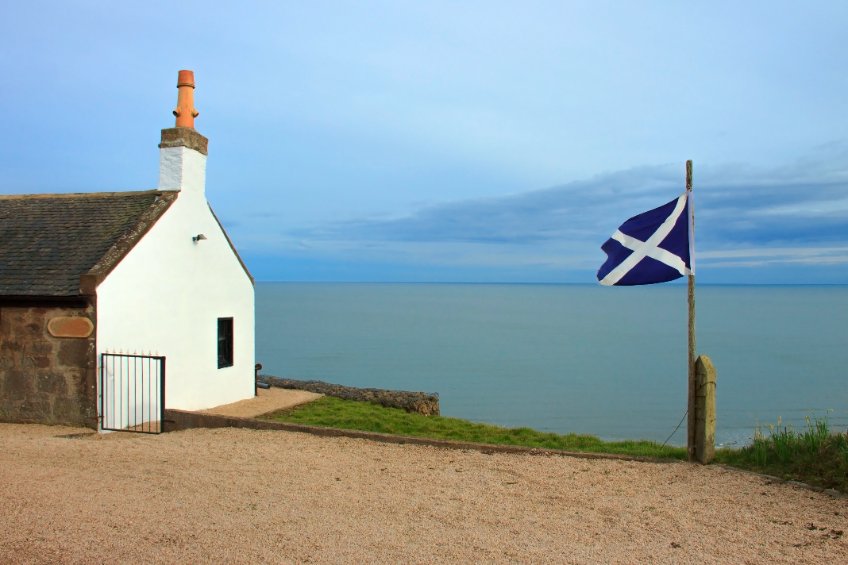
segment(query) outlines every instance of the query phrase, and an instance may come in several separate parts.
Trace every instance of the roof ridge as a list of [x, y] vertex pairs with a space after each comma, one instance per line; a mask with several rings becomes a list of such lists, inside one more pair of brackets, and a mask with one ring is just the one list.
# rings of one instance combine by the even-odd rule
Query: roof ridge
[[40, 199], [53, 198], [91, 198], [108, 196], [129, 196], [152, 195], [160, 195], [171, 192], [177, 192], [172, 190], [148, 189], [149, 190], [129, 191], [91, 192], [59, 193], [43, 193], [21, 194], [7, 194], [9, 195], [0, 194], [0, 199], [7, 200]]

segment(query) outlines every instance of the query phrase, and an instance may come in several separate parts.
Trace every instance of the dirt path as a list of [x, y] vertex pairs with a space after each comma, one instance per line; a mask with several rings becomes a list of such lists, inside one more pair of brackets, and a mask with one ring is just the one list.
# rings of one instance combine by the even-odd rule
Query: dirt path
[[153, 436], [117, 433], [99, 436], [77, 428], [0, 424], [0, 563], [191, 562], [252, 563], [472, 562], [575, 563], [848, 563], [848, 501], [722, 467], [507, 454], [489, 455], [419, 446], [390, 445], [349, 438], [321, 438], [299, 433], [227, 429], [186, 431]]
[[276, 388], [259, 389], [257, 396], [229, 404], [220, 406], [203, 411], [204, 412], [223, 416], [251, 418], [274, 411], [289, 408], [321, 398], [323, 395], [306, 391]]

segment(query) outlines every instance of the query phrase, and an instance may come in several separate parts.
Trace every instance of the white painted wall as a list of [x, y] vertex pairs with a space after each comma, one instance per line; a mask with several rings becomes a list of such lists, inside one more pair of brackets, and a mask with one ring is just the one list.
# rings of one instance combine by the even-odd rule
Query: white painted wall
[[[160, 189], [181, 189], [178, 198], [158, 221], [97, 288], [97, 339], [98, 361], [102, 352], [144, 353], [166, 356], [166, 407], [193, 410], [234, 402], [254, 395], [254, 289], [249, 277], [232, 251], [223, 232], [213, 216], [205, 199], [205, 156], [191, 149], [179, 147], [161, 149]], [[217, 365], [217, 318], [234, 318], [234, 366], [219, 369]], [[207, 239], [194, 243], [192, 237], [202, 233]]]

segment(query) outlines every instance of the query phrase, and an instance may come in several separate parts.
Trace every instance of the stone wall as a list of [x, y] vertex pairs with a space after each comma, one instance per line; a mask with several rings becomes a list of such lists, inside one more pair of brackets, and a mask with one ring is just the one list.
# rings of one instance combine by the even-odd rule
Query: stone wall
[[281, 378], [268, 375], [260, 375], [258, 380], [279, 388], [303, 390], [327, 395], [349, 400], [367, 401], [390, 407], [400, 408], [410, 412], [426, 415], [440, 415], [439, 395], [421, 392], [399, 391], [370, 388], [359, 388], [333, 384], [312, 380], [307, 381]]
[[0, 304], [0, 421], [80, 425], [97, 429], [97, 393], [94, 319], [94, 307], [90, 305], [67, 306], [59, 304]]

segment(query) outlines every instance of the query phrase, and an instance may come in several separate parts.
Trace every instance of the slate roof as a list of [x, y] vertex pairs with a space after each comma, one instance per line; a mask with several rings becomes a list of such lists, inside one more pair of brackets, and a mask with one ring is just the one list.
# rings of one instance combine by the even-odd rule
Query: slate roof
[[96, 283], [103, 279], [176, 199], [177, 192], [153, 191], [134, 192], [0, 196], [0, 297], [79, 297], [81, 293], [81, 278], [84, 274]]

